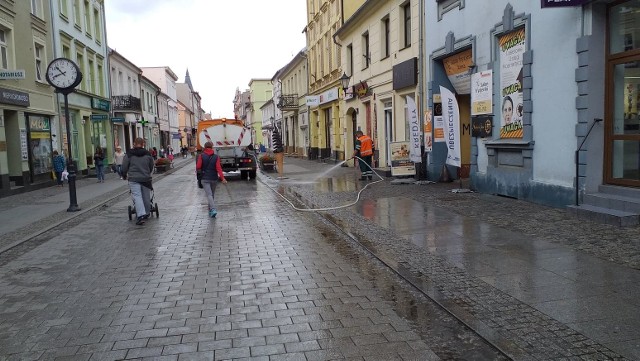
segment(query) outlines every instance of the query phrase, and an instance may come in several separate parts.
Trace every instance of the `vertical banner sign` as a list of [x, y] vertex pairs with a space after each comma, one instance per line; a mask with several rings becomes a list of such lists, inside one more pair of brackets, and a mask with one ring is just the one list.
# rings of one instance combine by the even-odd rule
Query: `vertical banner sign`
[[472, 49], [468, 49], [448, 57], [443, 60], [443, 64], [447, 75], [457, 94], [470, 94], [470, 78], [469, 67], [473, 64], [472, 57]]
[[492, 85], [492, 70], [488, 70], [472, 74], [471, 85], [471, 115], [474, 116], [489, 114], [492, 112], [492, 96], [493, 92]]
[[432, 114], [431, 110], [426, 110], [424, 118], [424, 143], [426, 152], [431, 152], [433, 147], [433, 125]]
[[442, 110], [445, 127], [445, 137], [448, 150], [446, 164], [461, 168], [460, 126], [459, 109], [457, 101], [453, 93], [445, 87], [440, 86], [440, 91], [442, 102]]
[[525, 51], [525, 29], [523, 28], [507, 34], [499, 38], [500, 64], [501, 114], [500, 127], [500, 138], [523, 138], [523, 127], [522, 123], [523, 107], [522, 85], [523, 75], [523, 55]]
[[422, 136], [419, 122], [419, 118], [417, 112], [416, 104], [413, 98], [407, 95], [406, 99], [407, 103], [408, 119], [410, 126], [410, 160], [415, 163], [421, 163], [421, 146], [420, 148], [421, 136]]

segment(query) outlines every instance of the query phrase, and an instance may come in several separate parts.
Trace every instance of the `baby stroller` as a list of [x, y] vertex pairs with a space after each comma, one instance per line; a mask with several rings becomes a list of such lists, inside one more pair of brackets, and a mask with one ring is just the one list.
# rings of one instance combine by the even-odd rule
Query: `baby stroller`
[[[151, 208], [149, 212], [151, 216], [155, 213], [156, 218], [160, 217], [159, 216], [159, 211], [157, 203], [155, 203], [154, 198], [154, 191], [152, 188], [150, 191], [150, 200]], [[132, 203], [133, 204], [128, 206], [128, 218], [130, 221], [134, 219], [135, 218], [137, 213], [135, 208], [135, 204], [133, 198], [134, 197], [131, 197]]]

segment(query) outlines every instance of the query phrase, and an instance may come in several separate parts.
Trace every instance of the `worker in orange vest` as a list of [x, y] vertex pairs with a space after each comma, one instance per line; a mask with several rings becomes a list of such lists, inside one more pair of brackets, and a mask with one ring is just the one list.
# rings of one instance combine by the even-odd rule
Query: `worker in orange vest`
[[358, 130], [355, 134], [356, 136], [355, 147], [352, 158], [357, 156], [361, 173], [361, 177], [360, 180], [372, 179], [373, 172], [372, 167], [373, 147], [373, 143], [372, 139], [368, 136], [363, 134], [362, 130]]

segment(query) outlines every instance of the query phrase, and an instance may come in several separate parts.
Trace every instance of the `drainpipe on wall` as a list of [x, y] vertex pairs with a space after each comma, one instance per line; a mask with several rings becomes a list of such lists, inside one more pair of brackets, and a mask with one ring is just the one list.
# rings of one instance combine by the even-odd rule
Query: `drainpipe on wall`
[[420, 132], [422, 135], [420, 142], [421, 146], [421, 163], [416, 166], [416, 176], [418, 180], [423, 179], [427, 179], [427, 155], [425, 154], [424, 133], [424, 111], [425, 107], [424, 86], [425, 77], [424, 70], [424, 58], [423, 54], [424, 50], [424, 24], [425, 20], [424, 7], [424, 1], [419, 1], [419, 43], [418, 66], [418, 95], [420, 99], [417, 105], [418, 107], [418, 112], [420, 128]]

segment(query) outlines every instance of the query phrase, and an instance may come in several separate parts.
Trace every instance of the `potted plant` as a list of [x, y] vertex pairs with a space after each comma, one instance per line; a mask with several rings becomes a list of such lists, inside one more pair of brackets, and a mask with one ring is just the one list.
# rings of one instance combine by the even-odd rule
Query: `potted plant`
[[258, 160], [261, 169], [266, 171], [269, 170], [273, 170], [274, 168], [275, 160], [274, 156], [268, 153], [261, 155]]
[[161, 173], [167, 170], [171, 165], [171, 161], [169, 159], [162, 157], [164, 158], [158, 158], [155, 162], [155, 170], [157, 173]]

